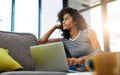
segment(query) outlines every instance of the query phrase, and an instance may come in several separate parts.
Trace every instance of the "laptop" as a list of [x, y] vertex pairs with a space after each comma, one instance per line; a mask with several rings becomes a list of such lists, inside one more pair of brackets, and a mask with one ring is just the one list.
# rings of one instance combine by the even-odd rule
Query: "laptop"
[[68, 72], [69, 71], [67, 62], [66, 57], [66, 56], [63, 44], [62, 42], [57, 42], [53, 43], [45, 44], [33, 46], [30, 47], [32, 58], [34, 62], [36, 70], [37, 71], [57, 71], [60, 72], [58, 71], [64, 72]]

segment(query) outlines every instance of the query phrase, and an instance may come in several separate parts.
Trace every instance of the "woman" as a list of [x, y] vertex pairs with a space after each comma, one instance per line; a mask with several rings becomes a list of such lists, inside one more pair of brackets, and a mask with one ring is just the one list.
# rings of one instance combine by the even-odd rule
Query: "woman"
[[[96, 34], [93, 30], [87, 27], [87, 24], [84, 19], [79, 13], [76, 9], [70, 8], [69, 7], [62, 9], [58, 14], [58, 21], [62, 24], [57, 24], [50, 29], [45, 35], [44, 33], [44, 36], [40, 38], [39, 43], [42, 44], [46, 43], [55, 42], [62, 41], [64, 45], [65, 46], [72, 57], [70, 58], [68, 58], [68, 62], [69, 66], [76, 65], [83, 63], [90, 53], [91, 53], [95, 50], [99, 50], [101, 49], [99, 43], [97, 39]], [[63, 38], [59, 38], [52, 40], [48, 40], [50, 36], [56, 29], [61, 29]], [[74, 69], [76, 70], [83, 71], [80, 68], [78, 69]]]

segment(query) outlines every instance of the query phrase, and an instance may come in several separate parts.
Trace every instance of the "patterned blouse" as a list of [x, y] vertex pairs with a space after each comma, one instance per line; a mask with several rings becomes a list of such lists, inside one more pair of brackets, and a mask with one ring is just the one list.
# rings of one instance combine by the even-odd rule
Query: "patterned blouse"
[[83, 30], [79, 32], [78, 36], [73, 40], [71, 39], [67, 39], [63, 38], [61, 39], [64, 45], [65, 46], [72, 57], [76, 57], [77, 58], [88, 55], [94, 51], [92, 47], [88, 38], [89, 35], [92, 31], [93, 33], [93, 30], [89, 28], [84, 30]]

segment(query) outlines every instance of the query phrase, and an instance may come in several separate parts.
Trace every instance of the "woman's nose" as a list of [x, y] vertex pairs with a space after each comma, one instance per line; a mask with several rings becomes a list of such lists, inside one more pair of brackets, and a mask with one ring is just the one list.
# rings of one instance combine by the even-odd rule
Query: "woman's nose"
[[65, 22], [63, 19], [62, 23], [64, 24]]

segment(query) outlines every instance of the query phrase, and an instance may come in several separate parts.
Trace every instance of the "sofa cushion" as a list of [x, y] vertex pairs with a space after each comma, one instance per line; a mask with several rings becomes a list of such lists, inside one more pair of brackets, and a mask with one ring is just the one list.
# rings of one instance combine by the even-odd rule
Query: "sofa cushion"
[[11, 57], [12, 55], [13, 59], [14, 59], [18, 62], [23, 66], [24, 70], [28, 71], [33, 70], [35, 70], [34, 63], [33, 63], [30, 51], [30, 46], [36, 45], [37, 44], [37, 40], [35, 36], [36, 35], [34, 35], [30, 33], [22, 33], [12, 32], [4, 31], [0, 31], [0, 47], [4, 48], [9, 49], [9, 53]]
[[10, 56], [9, 57], [8, 51], [9, 53], [8, 49], [0, 48], [0, 72], [11, 71], [18, 70], [22, 70], [23, 68], [21, 65]]

